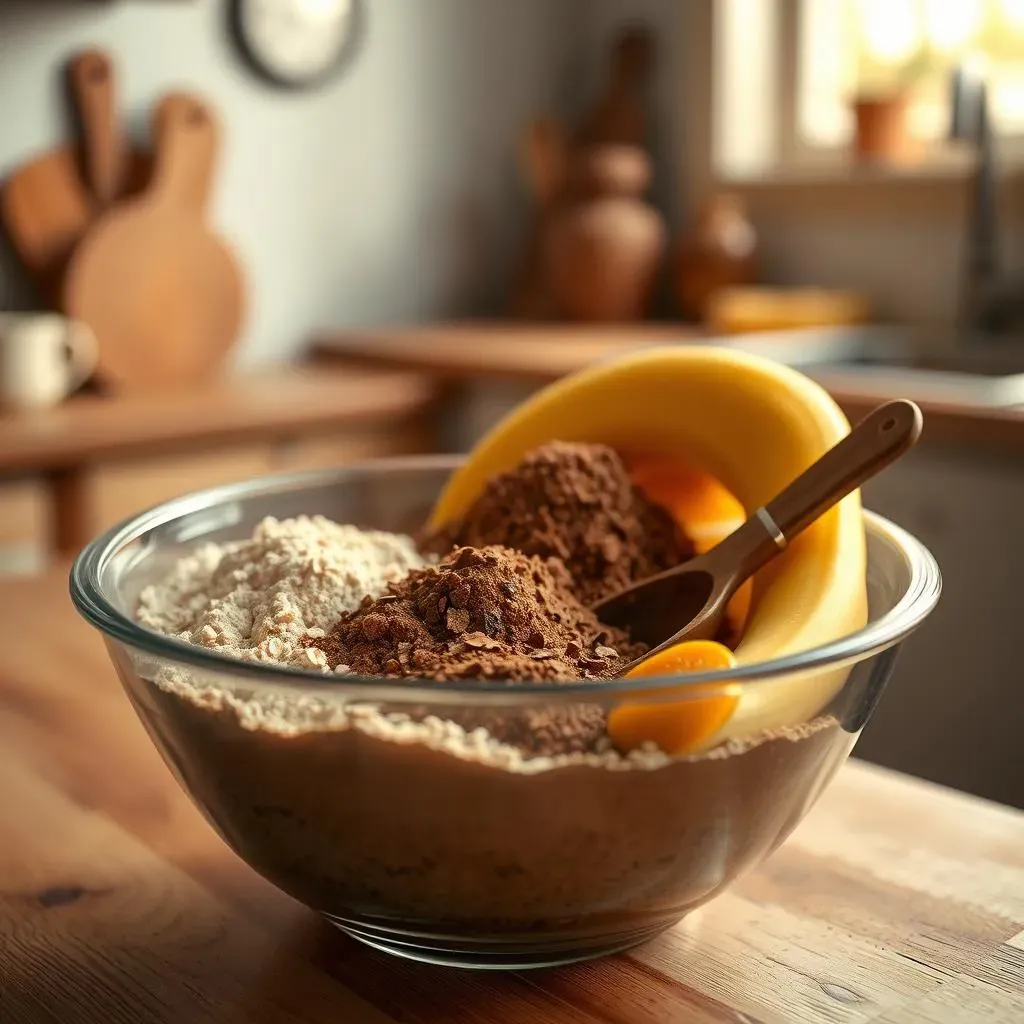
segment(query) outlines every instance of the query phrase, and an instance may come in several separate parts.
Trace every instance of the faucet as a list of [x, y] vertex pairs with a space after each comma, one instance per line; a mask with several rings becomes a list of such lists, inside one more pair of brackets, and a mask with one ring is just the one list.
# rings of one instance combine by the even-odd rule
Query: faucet
[[990, 341], [1007, 334], [1024, 324], [1024, 289], [1019, 282], [1009, 282], [1001, 275], [997, 226], [997, 202], [993, 136], [989, 117], [987, 84], [980, 68], [964, 61], [954, 68], [951, 75], [951, 105], [950, 140], [969, 142], [974, 147], [976, 160], [972, 184], [971, 204], [966, 239], [966, 254], [959, 312], [959, 332], [975, 342]]

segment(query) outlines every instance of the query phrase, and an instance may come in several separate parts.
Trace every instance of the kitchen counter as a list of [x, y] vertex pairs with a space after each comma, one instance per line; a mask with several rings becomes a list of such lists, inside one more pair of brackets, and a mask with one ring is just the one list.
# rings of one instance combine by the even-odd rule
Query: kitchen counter
[[83, 394], [53, 408], [26, 413], [0, 415], [0, 476], [25, 471], [58, 470], [90, 460], [129, 455], [187, 444], [199, 445], [231, 439], [256, 437], [398, 417], [424, 408], [432, 401], [436, 388], [422, 373], [367, 368], [343, 369], [323, 367], [286, 367], [218, 380], [193, 388], [110, 397]]
[[[43, 481], [50, 510], [52, 545], [57, 552], [70, 556], [110, 522], [184, 491], [243, 477], [336, 463], [346, 458], [432, 450], [436, 443], [432, 433], [437, 382], [421, 372], [323, 365], [315, 367], [286, 367], [229, 377], [186, 389], [106, 397], [84, 393], [50, 409], [0, 415], [0, 480], [28, 478]], [[313, 459], [307, 449], [296, 457], [295, 445], [319, 441], [332, 436], [334, 444]]]
[[[681, 324], [647, 324], [608, 327], [528, 326], [513, 323], [458, 323], [345, 332], [323, 332], [313, 340], [315, 358], [341, 362], [346, 365], [368, 365], [398, 370], [428, 372], [448, 382], [512, 382], [536, 387], [595, 363], [647, 347], [686, 340], [700, 342], [705, 336], [699, 329]], [[982, 408], [951, 402], [936, 402], [910, 392], [898, 396], [918, 401], [926, 416], [928, 440], [1024, 449], [1024, 408]], [[829, 367], [822, 380], [852, 421], [865, 416], [881, 399], [858, 389], [853, 379], [844, 379], [841, 367]], [[753, 348], [758, 338], [751, 334], [743, 340]]]
[[315, 357], [433, 373], [450, 380], [488, 379], [544, 384], [592, 364], [646, 346], [702, 339], [704, 333], [698, 328], [681, 324], [658, 324], [601, 326], [525, 325], [519, 323], [461, 322], [402, 327], [323, 332], [312, 340]]
[[600, 962], [534, 973], [486, 975], [426, 968], [385, 957], [358, 945], [266, 883], [228, 851], [174, 783], [121, 692], [99, 637], [75, 617], [62, 571], [32, 580], [0, 582], [0, 779], [0, 1016], [6, 1022], [78, 1021], [100, 1024], [228, 1020], [272, 1022], [437, 1022], [441, 1024], [647, 1024], [681, 1020], [704, 1024], [741, 1024], [1018, 1022], [1024, 1019], [1024, 814], [855, 762], [849, 764], [794, 836], [761, 867], [679, 926], [642, 947]]

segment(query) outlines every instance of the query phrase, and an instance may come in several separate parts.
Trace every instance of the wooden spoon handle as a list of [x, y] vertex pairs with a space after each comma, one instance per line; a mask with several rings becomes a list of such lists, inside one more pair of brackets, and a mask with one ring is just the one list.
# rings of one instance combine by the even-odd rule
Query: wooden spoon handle
[[155, 167], [152, 190], [156, 200], [202, 215], [208, 203], [219, 140], [219, 125], [213, 112], [199, 96], [183, 92], [167, 94], [158, 104], [153, 115], [153, 134], [155, 142]]
[[87, 184], [102, 208], [116, 200], [122, 186], [125, 168], [125, 143], [118, 124], [115, 71], [112, 59], [102, 50], [86, 50], [74, 57], [69, 64], [70, 85], [82, 131], [84, 154], [84, 166]]
[[850, 433], [748, 520], [720, 546], [725, 563], [739, 567], [738, 583], [750, 577], [814, 521], [863, 483], [912, 447], [921, 435], [922, 415], [917, 405], [907, 400], [896, 400], [878, 407], [857, 425]]
[[767, 505], [766, 510], [788, 541], [793, 538], [840, 500], [912, 447], [919, 438], [922, 427], [922, 414], [917, 405], [907, 400], [898, 400], [881, 405], [860, 422], [845, 438], [826, 453]]

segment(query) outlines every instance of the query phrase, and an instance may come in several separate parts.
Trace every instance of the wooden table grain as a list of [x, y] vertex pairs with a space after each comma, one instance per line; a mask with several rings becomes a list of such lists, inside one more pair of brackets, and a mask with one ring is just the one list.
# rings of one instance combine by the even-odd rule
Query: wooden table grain
[[173, 782], [122, 695], [99, 638], [75, 617], [62, 574], [0, 584], [0, 1021], [9, 1024], [124, 1024], [226, 1022], [437, 1022], [445, 1024], [803, 1024], [807, 1022], [906, 1024], [1024, 1021], [1024, 814], [852, 761], [790, 840], [761, 867], [680, 925], [639, 949], [595, 963], [545, 971], [492, 975], [428, 968], [385, 957], [356, 944], [259, 878], [225, 848]]

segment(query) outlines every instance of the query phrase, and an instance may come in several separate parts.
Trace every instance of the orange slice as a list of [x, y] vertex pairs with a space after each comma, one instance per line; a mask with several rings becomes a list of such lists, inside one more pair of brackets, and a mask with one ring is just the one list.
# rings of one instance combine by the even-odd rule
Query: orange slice
[[698, 553], [706, 552], [739, 526], [746, 519], [746, 513], [741, 503], [729, 490], [711, 475], [678, 461], [661, 458], [642, 457], [629, 460], [630, 477], [649, 499], [667, 510], [693, 540]]
[[[747, 517], [743, 505], [727, 488], [711, 475], [678, 461], [663, 458], [639, 457], [628, 461], [630, 477], [649, 499], [668, 511], [686, 534], [693, 540], [697, 553], [701, 554], [712, 548], [741, 525]], [[750, 609], [753, 581], [749, 580], [740, 588], [729, 603], [726, 614], [733, 638], [741, 636]]]
[[[669, 755], [679, 755], [698, 751], [719, 732], [733, 714], [742, 692], [740, 684], [732, 683], [694, 687], [686, 696], [663, 702], [647, 703], [627, 702], [613, 709], [608, 718], [608, 734], [619, 751], [626, 753], [650, 742]], [[654, 656], [628, 673], [629, 678], [671, 675], [727, 669], [735, 666], [736, 659], [728, 648], [718, 642], [701, 640], [681, 643]]]

